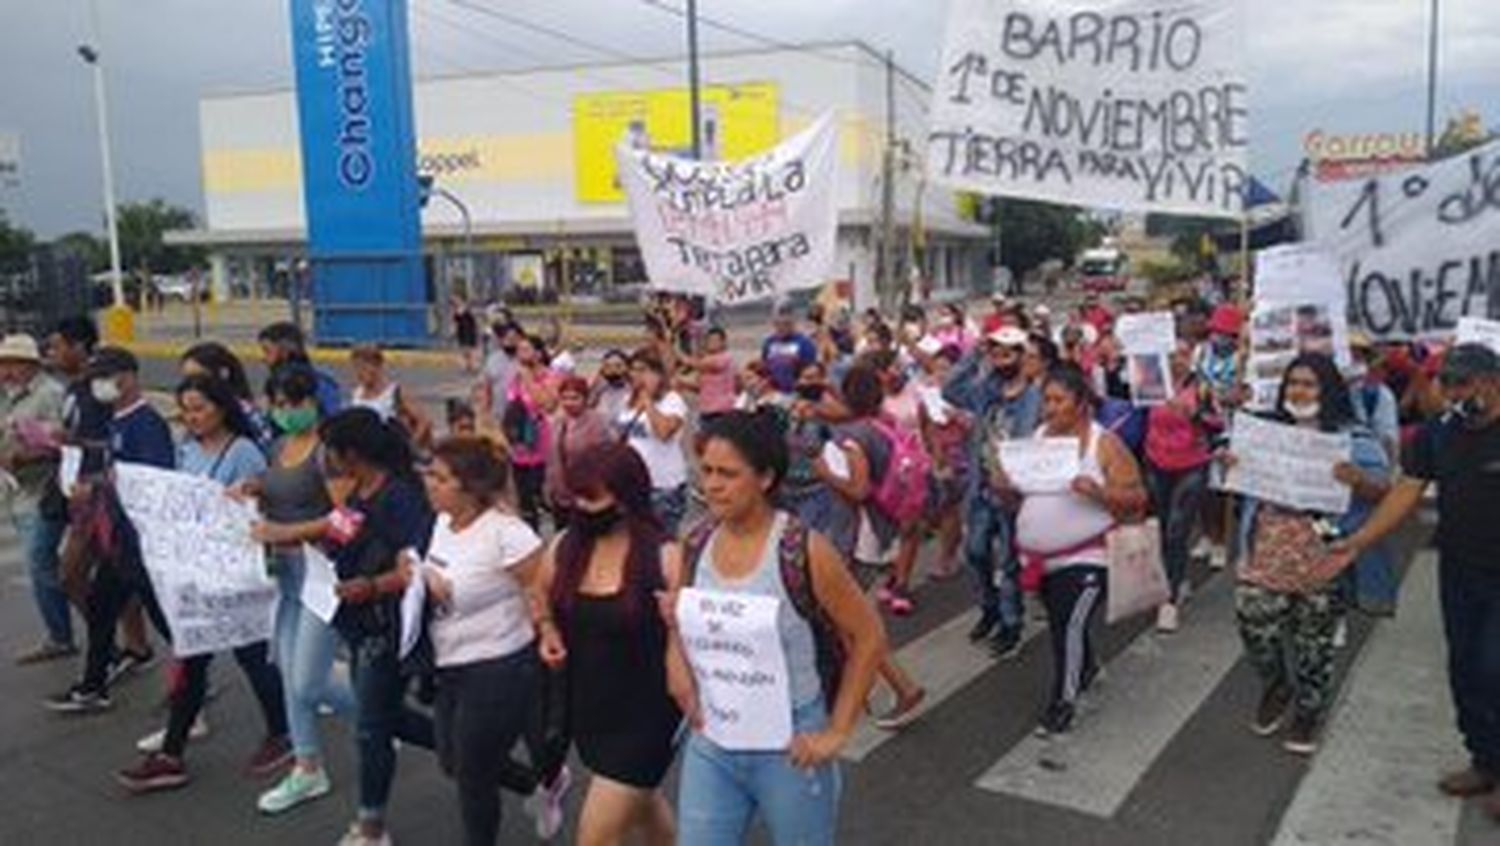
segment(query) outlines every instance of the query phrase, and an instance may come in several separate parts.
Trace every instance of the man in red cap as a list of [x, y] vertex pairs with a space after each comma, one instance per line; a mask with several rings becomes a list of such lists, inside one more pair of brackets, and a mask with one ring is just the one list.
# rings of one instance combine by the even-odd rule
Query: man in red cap
[[[1215, 416], [1222, 416], [1239, 404], [1241, 365], [1239, 354], [1239, 338], [1245, 316], [1239, 308], [1228, 304], [1215, 307], [1207, 324], [1208, 337], [1195, 351], [1193, 365], [1200, 387], [1200, 403]], [[1228, 557], [1226, 546], [1228, 529], [1223, 496], [1216, 494], [1205, 497], [1203, 515], [1204, 534], [1194, 551], [1195, 557], [1207, 557], [1213, 569], [1221, 569], [1227, 565]]]

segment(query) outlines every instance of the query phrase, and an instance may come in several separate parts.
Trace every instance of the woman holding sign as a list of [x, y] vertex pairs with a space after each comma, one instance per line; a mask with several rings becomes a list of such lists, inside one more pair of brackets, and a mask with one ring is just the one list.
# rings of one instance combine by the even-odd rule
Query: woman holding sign
[[1060, 734], [1070, 730], [1078, 698], [1099, 672], [1089, 630], [1105, 598], [1107, 579], [1106, 537], [1117, 522], [1141, 516], [1147, 501], [1138, 466], [1129, 449], [1112, 433], [1093, 421], [1095, 400], [1088, 377], [1076, 364], [1057, 364], [1043, 380], [1042, 424], [1036, 437], [1077, 439], [1079, 454], [1078, 473], [1065, 488], [1024, 489], [1011, 481], [1003, 464], [991, 482], [1001, 491], [1021, 499], [1017, 523], [1017, 542], [1027, 571], [1041, 574], [1041, 592], [1048, 615], [1054, 664], [1050, 701], [1040, 718], [1039, 733]]
[[[183, 473], [207, 477], [227, 486], [263, 472], [267, 464], [255, 440], [256, 431], [227, 382], [208, 376], [192, 376], [182, 382], [176, 395], [188, 437], [178, 448], [177, 466]], [[183, 659], [174, 668], [169, 687], [170, 712], [160, 746], [148, 742], [145, 758], [136, 766], [117, 773], [118, 780], [133, 793], [180, 787], [189, 780], [182, 760], [192, 725], [199, 716], [206, 697], [212, 652]], [[269, 661], [269, 643], [262, 641], [235, 648], [234, 656], [249, 681], [266, 724], [266, 736], [247, 766], [251, 774], [264, 777], [282, 768], [292, 758], [280, 676]]]
[[[768, 417], [736, 412], [723, 417], [707, 430], [701, 463], [704, 490], [713, 520], [691, 535], [683, 555], [685, 590], [663, 604], [680, 650], [670, 653], [673, 689], [694, 729], [685, 753], [679, 800], [680, 842], [700, 846], [742, 844], [758, 810], [774, 844], [830, 844], [834, 842], [841, 782], [835, 760], [858, 722], [886, 645], [880, 621], [830, 542], [774, 506], [776, 490], [788, 464], [787, 446]], [[718, 671], [737, 663], [745, 665], [728, 673]], [[717, 623], [705, 611], [720, 612]]]
[[[1337, 464], [1326, 484], [1348, 486], [1353, 493], [1349, 510], [1343, 516], [1313, 513], [1247, 497], [1242, 522], [1249, 530], [1248, 550], [1240, 570], [1235, 609], [1247, 655], [1263, 681], [1262, 696], [1251, 726], [1256, 735], [1273, 736], [1290, 714], [1292, 723], [1283, 747], [1304, 756], [1315, 752], [1317, 731], [1333, 698], [1334, 638], [1343, 614], [1343, 598], [1338, 579], [1342, 559], [1329, 555], [1327, 545], [1358, 530], [1389, 487], [1389, 459], [1377, 436], [1355, 422], [1355, 413], [1345, 382], [1331, 358], [1312, 352], [1295, 358], [1285, 372], [1272, 418], [1279, 422], [1329, 433], [1348, 432], [1352, 437], [1352, 460]], [[1239, 459], [1228, 453], [1223, 460], [1231, 464]]]
[[605, 846], [622, 842], [637, 830], [649, 846], [671, 846], [676, 831], [669, 805], [658, 789], [675, 756], [674, 741], [682, 716], [669, 694], [667, 652], [675, 647], [656, 608], [657, 592], [677, 590], [681, 556], [653, 513], [651, 477], [641, 457], [627, 445], [611, 442], [594, 447], [568, 466], [567, 481], [575, 499], [571, 522], [545, 552], [542, 568], [543, 593], [549, 600], [539, 626], [560, 631], [563, 651], [543, 651], [543, 659], [553, 668], [565, 668], [567, 684], [567, 723], [581, 758], [593, 774], [581, 816], [577, 842], [583, 846]]

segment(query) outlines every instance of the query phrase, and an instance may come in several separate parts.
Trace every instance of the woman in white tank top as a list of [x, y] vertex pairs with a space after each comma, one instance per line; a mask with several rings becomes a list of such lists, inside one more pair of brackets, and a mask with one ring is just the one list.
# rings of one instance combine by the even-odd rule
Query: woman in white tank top
[[[1104, 601], [1107, 582], [1105, 537], [1115, 523], [1142, 515], [1147, 499], [1137, 464], [1128, 449], [1113, 435], [1094, 421], [1095, 399], [1086, 374], [1074, 364], [1056, 365], [1043, 380], [1043, 422], [1036, 437], [1077, 437], [1081, 454], [1079, 474], [1066, 491], [1022, 495], [1017, 525], [1017, 541], [1026, 569], [1042, 571], [1041, 594], [1048, 613], [1054, 663], [1054, 678], [1049, 702], [1040, 719], [1039, 734], [1064, 733], [1071, 727], [1077, 699], [1098, 672], [1089, 629]], [[1002, 469], [997, 484], [1010, 489]]]
[[371, 343], [354, 346], [350, 355], [355, 378], [351, 406], [367, 408], [378, 414], [383, 421], [398, 420], [406, 429], [414, 445], [425, 448], [431, 443], [432, 435], [431, 423], [423, 412], [407, 401], [398, 383], [391, 379], [384, 369], [385, 360], [381, 349]]

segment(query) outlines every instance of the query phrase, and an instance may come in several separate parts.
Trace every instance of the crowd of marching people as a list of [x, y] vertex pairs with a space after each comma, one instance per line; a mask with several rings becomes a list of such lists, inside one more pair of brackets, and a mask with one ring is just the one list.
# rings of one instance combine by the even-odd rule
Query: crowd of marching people
[[[253, 529], [280, 595], [270, 639], [232, 650], [265, 726], [247, 767], [269, 781], [256, 803], [263, 814], [283, 814], [332, 790], [320, 719], [329, 712], [349, 722], [356, 745], [355, 816], [343, 844], [383, 844], [399, 743], [432, 750], [453, 785], [466, 843], [497, 842], [503, 791], [522, 797], [540, 838], [557, 836], [579, 763], [591, 775], [577, 826], [577, 843], [738, 844], [757, 819], [778, 844], [834, 842], [841, 786], [837, 759], [883, 684], [874, 724], [893, 732], [921, 718], [927, 693], [888, 647], [881, 615], [912, 615], [930, 582], [968, 575], [979, 614], [969, 639], [1004, 660], [1024, 649], [1029, 593], [1046, 618], [1053, 682], [1038, 697], [1038, 732], [1066, 734], [1101, 667], [1096, 642], [1110, 582], [1110, 532], [1155, 517], [1167, 590], [1155, 612], [1155, 630], [1171, 637], [1191, 614], [1192, 585], [1208, 570], [1232, 568], [1239, 634], [1264, 689], [1250, 728], [1310, 755], [1335, 694], [1334, 661], [1351, 613], [1394, 614], [1400, 568], [1385, 536], [1421, 501], [1421, 481], [1441, 481], [1441, 536], [1454, 694], [1474, 766], [1443, 783], [1455, 795], [1489, 793], [1500, 773], [1494, 602], [1493, 532], [1481, 512], [1500, 492], [1451, 451], [1494, 465], [1498, 366], [1486, 348], [1375, 344], [1355, 336], [1352, 368], [1311, 352], [1288, 365], [1272, 407], [1255, 412], [1277, 423], [1350, 436], [1354, 451], [1326, 482], [1352, 492], [1346, 514], [1317, 514], [1223, 492], [1234, 415], [1245, 412], [1245, 312], [1231, 303], [1179, 302], [1166, 401], [1148, 407], [1132, 401], [1132, 374], [1113, 327], [1121, 314], [1146, 311], [1144, 301], [1089, 298], [1067, 312], [999, 297], [980, 315], [955, 304], [888, 315], [779, 308], [758, 353], [738, 359], [726, 334], [678, 297], [652, 313], [643, 344], [590, 361], [497, 311], [480, 317], [460, 302], [456, 322], [474, 390], [431, 413], [393, 378], [377, 346], [348, 351], [354, 382], [345, 386], [311, 360], [295, 325], [273, 324], [258, 336], [269, 378], [254, 388], [231, 350], [206, 342], [184, 353], [171, 422], [146, 398], [135, 356], [100, 344], [88, 319], [63, 320], [44, 342], [13, 334], [0, 343], [0, 453], [46, 636], [22, 663], [79, 657], [78, 681], [45, 703], [59, 713], [108, 711], [116, 683], [171, 652], [172, 632], [110, 478], [116, 462], [140, 463], [212, 479], [261, 514]], [[675, 600], [685, 588], [776, 598], [775, 634], [785, 655], [793, 739], [781, 753], [727, 749], [711, 740]], [[187, 786], [189, 747], [211, 731], [204, 715], [212, 654], [167, 661], [168, 714], [117, 779], [133, 793]], [[1021, 490], [1007, 471], [999, 444], [1039, 437], [1076, 440], [1079, 473], [1064, 490]], [[326, 622], [298, 601], [314, 554], [332, 560], [340, 610]], [[400, 605], [416, 582], [426, 595], [422, 643], [403, 658]], [[58, 483], [62, 444], [83, 456], [68, 491]], [[675, 764], [681, 774], [674, 803], [661, 786]]]

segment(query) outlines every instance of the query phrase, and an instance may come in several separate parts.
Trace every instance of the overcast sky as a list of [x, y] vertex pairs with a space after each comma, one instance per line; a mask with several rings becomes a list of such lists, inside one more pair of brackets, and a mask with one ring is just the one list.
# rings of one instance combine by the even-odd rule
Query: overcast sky
[[[290, 85], [292, 76], [288, 30], [288, 0], [100, 0], [119, 197], [127, 201], [157, 196], [201, 210], [197, 101], [207, 93]], [[1426, 0], [1249, 0], [1253, 170], [1279, 191], [1284, 188], [1306, 132], [1422, 131], [1424, 125]], [[11, 217], [47, 236], [78, 228], [102, 229], [98, 153], [89, 73], [73, 50], [87, 34], [87, 0], [0, 0], [0, 130], [22, 134], [23, 186], [0, 189], [0, 205]], [[896, 52], [898, 62], [928, 80], [935, 75], [948, 0], [699, 0], [704, 14], [783, 41], [859, 39]], [[418, 75], [571, 63], [600, 57], [461, 8], [449, 0], [410, 0]], [[463, 0], [486, 5], [637, 55], [665, 56], [681, 50], [681, 21], [639, 0]], [[1468, 107], [1480, 110], [1490, 125], [1500, 124], [1500, 20], [1495, 0], [1442, 0], [1444, 14], [1440, 116]], [[752, 47], [746, 40], [706, 28], [705, 49]]]

